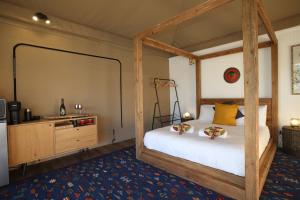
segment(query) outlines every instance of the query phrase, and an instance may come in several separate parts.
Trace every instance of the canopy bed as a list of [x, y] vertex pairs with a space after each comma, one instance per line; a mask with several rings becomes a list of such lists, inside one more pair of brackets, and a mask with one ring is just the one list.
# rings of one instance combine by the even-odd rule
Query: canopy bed
[[[225, 195], [237, 199], [258, 199], [262, 190], [268, 172], [276, 151], [278, 124], [278, 46], [276, 37], [269, 18], [266, 14], [265, 9], [261, 0], [242, 0], [242, 15], [243, 47], [228, 50], [205, 55], [198, 56], [186, 51], [156, 40], [151, 38], [151, 36], [168, 28], [179, 24], [228, 3], [234, 0], [207, 0], [207, 1], [165, 21], [137, 35], [134, 41], [135, 55], [136, 88], [135, 109], [136, 154], [137, 158], [152, 165], [163, 169], [169, 172]], [[199, 114], [201, 105], [222, 102], [229, 99], [208, 99], [201, 98], [201, 83], [200, 79], [201, 69], [201, 61], [205, 59], [239, 52], [243, 52], [244, 72], [244, 99], [231, 99], [229, 100], [239, 105], [244, 105], [245, 116], [244, 117], [244, 125], [242, 128], [243, 142], [244, 174], [234, 173], [195, 161], [151, 148], [144, 131], [143, 94], [142, 48], [143, 44], [155, 48], [177, 55], [186, 57], [195, 62], [196, 68], [196, 90], [197, 114]], [[271, 47], [272, 71], [272, 98], [260, 99], [258, 93], [258, 48], [264, 48]], [[259, 109], [260, 105], [267, 105], [266, 123], [269, 129], [269, 137], [263, 151], [259, 149], [261, 140], [259, 118]], [[258, 16], [262, 21], [271, 41], [258, 44]]]

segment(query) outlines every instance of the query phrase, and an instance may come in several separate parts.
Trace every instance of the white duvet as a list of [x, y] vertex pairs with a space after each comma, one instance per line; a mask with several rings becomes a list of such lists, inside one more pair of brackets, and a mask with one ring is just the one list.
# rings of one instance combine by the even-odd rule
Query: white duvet
[[[144, 140], [144, 144], [147, 148], [168, 154], [177, 157], [192, 161], [204, 165], [231, 173], [240, 176], [245, 176], [245, 164], [244, 141], [244, 126], [232, 126], [216, 125], [224, 128], [228, 133], [226, 138], [216, 138], [212, 140], [206, 137], [202, 137], [198, 135], [198, 130], [211, 126], [211, 124], [202, 123], [198, 120], [192, 120], [194, 121], [185, 122], [195, 127], [194, 128], [194, 132], [180, 135], [177, 133], [170, 131], [170, 126], [150, 131], [145, 134]], [[270, 136], [268, 127], [259, 127], [259, 156], [261, 156], [269, 142]]]

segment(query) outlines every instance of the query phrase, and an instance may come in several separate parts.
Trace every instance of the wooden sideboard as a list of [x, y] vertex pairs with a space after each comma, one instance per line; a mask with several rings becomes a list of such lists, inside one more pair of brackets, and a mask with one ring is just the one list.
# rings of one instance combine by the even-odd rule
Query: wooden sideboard
[[[23, 123], [15, 125], [8, 125], [8, 138], [9, 166], [14, 166], [39, 160], [54, 157], [60, 154], [66, 153], [78, 150], [95, 146], [97, 143], [98, 138], [97, 123], [97, 116], [80, 116], [74, 117], [67, 117], [63, 119], [54, 119]], [[80, 120], [86, 121], [90, 120], [90, 122], [80, 125]]]

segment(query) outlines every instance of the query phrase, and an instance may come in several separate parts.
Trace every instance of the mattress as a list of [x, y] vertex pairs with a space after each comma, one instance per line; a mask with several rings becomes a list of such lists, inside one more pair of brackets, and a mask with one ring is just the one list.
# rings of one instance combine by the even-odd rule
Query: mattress
[[[144, 137], [144, 145], [149, 149], [158, 151], [166, 154], [184, 159], [207, 166], [228, 172], [240, 176], [245, 176], [245, 164], [244, 141], [244, 126], [233, 126], [217, 125], [223, 128], [228, 132], [226, 138], [220, 138], [218, 137], [213, 140], [206, 137], [201, 137], [197, 134], [199, 130], [211, 126], [211, 124], [202, 123], [198, 120], [192, 120], [194, 121], [185, 122], [195, 127], [194, 128], [194, 132], [180, 135], [177, 133], [170, 131], [170, 126], [153, 130], [146, 133]], [[270, 133], [268, 127], [259, 127], [259, 156], [261, 156], [268, 144], [270, 137]]]

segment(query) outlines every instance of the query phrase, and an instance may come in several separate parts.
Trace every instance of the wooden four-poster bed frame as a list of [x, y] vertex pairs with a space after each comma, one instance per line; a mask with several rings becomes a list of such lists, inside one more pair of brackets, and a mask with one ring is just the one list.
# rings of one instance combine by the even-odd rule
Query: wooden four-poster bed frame
[[[181, 177], [187, 179], [225, 195], [237, 199], [245, 199], [250, 200], [259, 198], [261, 192], [276, 151], [277, 143], [278, 121], [278, 42], [270, 21], [261, 0], [242, 0], [242, 15], [243, 47], [223, 51], [200, 56], [197, 56], [191, 53], [162, 42], [153, 39], [149, 37], [170, 27], [174, 26], [226, 4], [234, 0], [207, 0], [207, 1], [181, 13], [137, 35], [134, 41], [135, 55], [136, 88], [135, 109], [136, 155], [138, 159]], [[201, 99], [201, 85], [200, 77], [201, 61], [205, 59], [234, 53], [243, 52], [244, 68], [244, 99], [230, 99], [239, 104], [245, 104], [245, 177], [237, 176], [227, 172], [209, 167], [196, 163], [145, 148], [143, 142], [144, 132], [143, 91], [142, 44], [155, 48], [177, 55], [186, 57], [195, 61], [196, 69], [196, 91], [197, 113], [198, 116], [201, 104], [219, 102], [223, 99]], [[272, 72], [272, 98], [264, 99], [259, 99], [258, 66], [258, 48], [264, 48], [271, 47]], [[268, 104], [268, 118], [267, 123], [270, 129], [271, 137], [268, 145], [262, 156], [259, 159], [258, 146], [258, 106], [261, 104]], [[271, 41], [258, 44], [258, 16], [262, 20]]]

